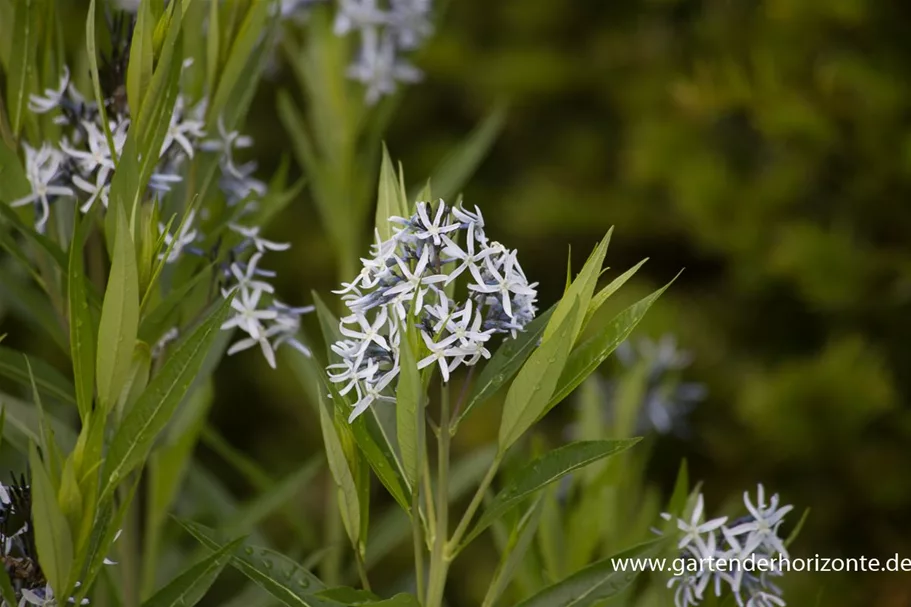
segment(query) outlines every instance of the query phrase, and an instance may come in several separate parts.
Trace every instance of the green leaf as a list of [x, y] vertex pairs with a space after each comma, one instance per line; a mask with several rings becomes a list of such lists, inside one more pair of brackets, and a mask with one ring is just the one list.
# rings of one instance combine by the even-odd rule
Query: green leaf
[[32, 480], [32, 509], [35, 541], [42, 570], [55, 593], [64, 591], [73, 563], [73, 542], [70, 528], [57, 500], [57, 494], [36, 447], [32, 442], [29, 449], [29, 458]]
[[487, 154], [504, 126], [506, 115], [505, 107], [499, 106], [494, 108], [474, 130], [470, 133], [466, 139], [453, 149], [433, 171], [430, 180], [433, 184], [436, 196], [446, 200], [458, 194], [464, 185], [475, 172], [483, 159]]
[[28, 367], [30, 363], [35, 384], [40, 394], [56, 399], [69, 404], [75, 404], [74, 389], [68, 380], [53, 367], [39, 359], [30, 358], [28, 365], [23, 354], [15, 350], [0, 345], [0, 375], [27, 387], [31, 385]]
[[507, 382], [513, 377], [537, 346], [554, 308], [553, 306], [532, 321], [514, 339], [506, 339], [484, 366], [476, 381], [472, 387], [466, 404], [455, 423], [455, 429], [475, 406], [484, 402], [491, 397]]
[[[51, 259], [55, 262], [59, 269], [65, 271], [68, 263], [67, 255], [63, 251], [58, 244], [54, 242], [44, 235], [39, 233], [21, 220], [14, 210], [7, 205], [0, 204], [0, 213], [6, 221], [10, 222], [15, 228], [38, 247], [49, 255]], [[4, 181], [1, 177], [0, 181]]]
[[74, 221], [76, 226], [71, 244], [67, 274], [68, 294], [68, 310], [70, 330], [70, 350], [74, 374], [76, 401], [81, 420], [85, 420], [92, 407], [96, 357], [96, 346], [95, 342], [96, 330], [88, 303], [83, 266], [83, 248], [87, 234], [91, 227], [95, 214], [90, 214], [80, 222]]
[[397, 436], [404, 472], [414, 492], [419, 490], [418, 482], [425, 454], [425, 443], [424, 432], [425, 424], [422, 376], [417, 367], [415, 329], [409, 320], [401, 336], [400, 373], [397, 385], [395, 405]]
[[224, 109], [230, 99], [238, 94], [237, 87], [244, 87], [248, 84], [242, 81], [241, 77], [266, 24], [271, 5], [268, 1], [252, 3], [234, 40], [227, 60], [222, 71], [218, 86], [208, 110], [209, 123], [214, 124], [215, 120], [222, 115]]
[[243, 542], [243, 538], [239, 538], [225, 545], [207, 558], [189, 569], [171, 582], [142, 604], [142, 607], [192, 607], [200, 601], [214, 583], [237, 549]]
[[334, 423], [335, 415], [320, 390], [319, 399], [320, 421], [329, 468], [338, 490], [339, 508], [345, 528], [353, 545], [357, 544], [360, 538], [360, 532], [361, 524], [358, 491], [354, 477]]
[[536, 534], [543, 510], [544, 501], [540, 495], [519, 521], [513, 530], [482, 604], [482, 607], [493, 607], [501, 594], [505, 591], [522, 562], [529, 547]]
[[379, 180], [375, 226], [379, 233], [381, 239], [385, 241], [391, 238], [393, 233], [393, 227], [388, 219], [393, 216], [408, 217], [408, 210], [406, 201], [402, 199], [399, 184], [394, 166], [384, 143], [382, 147], [383, 153]]
[[95, 24], [96, 18], [96, 0], [90, 0], [86, 23], [86, 35], [87, 55], [89, 62], [89, 68], [95, 100], [100, 114], [103, 129], [112, 157], [117, 158], [116, 148], [114, 144], [100, 82]]
[[34, 74], [36, 66], [36, 52], [38, 45], [36, 28], [36, 9], [39, 3], [34, 0], [19, 0], [16, 4], [11, 47], [10, 67], [6, 82], [7, 96], [7, 101], [9, 108], [10, 125], [14, 136], [18, 136], [29, 95], [29, 83]]
[[566, 316], [570, 314], [571, 307], [578, 301], [580, 312], [575, 319], [572, 331], [572, 339], [575, 340], [582, 328], [585, 314], [588, 309], [591, 298], [599, 276], [613, 229], [612, 227], [587, 260], [585, 265], [557, 305], [552, 317], [544, 332], [543, 338], [545, 342], [556, 332]]
[[126, 82], [127, 96], [130, 112], [134, 116], [140, 116], [143, 99], [152, 79], [154, 58], [153, 45], [154, 25], [149, 2], [140, 2], [137, 19], [133, 30], [132, 39], [129, 55], [129, 64], [127, 68]]
[[[653, 540], [639, 545], [590, 565], [565, 579], [542, 590], [534, 596], [520, 603], [518, 607], [590, 607], [605, 599], [615, 596], [625, 589], [638, 575], [640, 571], [633, 571], [627, 559], [649, 558], [658, 552], [663, 540]], [[621, 562], [628, 566], [625, 571]]]
[[625, 284], [644, 264], [648, 259], [646, 258], [613, 280], [593, 297], [586, 312], [583, 326], [586, 326], [594, 315], [607, 300], [611, 296]]
[[18, 601], [11, 583], [9, 575], [4, 566], [0, 572], [0, 595], [7, 605], [18, 605]]
[[166, 425], [193, 382], [207, 355], [210, 347], [230, 309], [231, 297], [223, 300], [200, 326], [185, 340], [167, 360], [159, 373], [149, 382], [148, 386], [131, 409], [113, 438], [107, 458], [103, 477], [106, 483], [102, 495], [108, 495], [127, 474], [144, 461], [156, 437]]
[[98, 334], [96, 371], [98, 397], [103, 410], [109, 412], [114, 405], [128, 377], [139, 325], [139, 293], [136, 257], [131, 234], [122, 209], [118, 207], [115, 211], [117, 215], [117, 226], [111, 270], [103, 302]]
[[545, 411], [549, 410], [572, 392], [587, 377], [622, 343], [626, 340], [651, 306], [673, 281], [622, 311], [608, 323], [606, 327], [597, 334], [589, 338], [572, 351]]
[[469, 543], [491, 524], [515, 507], [525, 498], [574, 470], [626, 450], [637, 443], [640, 439], [622, 439], [616, 440], [582, 441], [574, 442], [544, 454], [522, 469], [508, 486], [498, 493], [487, 507], [476, 525], [463, 542], [463, 547]]
[[[291, 559], [269, 549], [245, 545], [235, 551], [232, 557], [232, 565], [254, 582], [284, 604], [290, 607], [341, 607], [342, 603], [318, 598], [312, 595], [326, 589], [324, 584], [315, 576]], [[212, 530], [193, 522], [178, 519], [178, 523], [189, 533], [205, 546], [214, 550], [222, 546]]]
[[[504, 453], [515, 441], [543, 415], [565, 365], [574, 339], [574, 328], [581, 313], [579, 302], [575, 301], [551, 339], [546, 339], [530, 356], [513, 381], [507, 394], [504, 405], [498, 440], [500, 453]], [[558, 312], [563, 303], [557, 305]], [[554, 322], [552, 316], [548, 326]]]

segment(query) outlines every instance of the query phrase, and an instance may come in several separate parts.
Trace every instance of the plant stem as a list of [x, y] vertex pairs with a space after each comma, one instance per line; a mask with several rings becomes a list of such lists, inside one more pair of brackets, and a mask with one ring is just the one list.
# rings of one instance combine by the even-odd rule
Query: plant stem
[[469, 505], [462, 517], [454, 533], [450, 542], [450, 546], [452, 550], [458, 550], [458, 544], [462, 539], [473, 517], [483, 500], [485, 493], [492, 482], [502, 460], [502, 455], [498, 453], [492, 462], [485, 476], [482, 480]]
[[424, 560], [422, 527], [419, 509], [420, 509], [420, 488], [417, 486], [412, 496], [412, 527], [415, 567], [415, 572], [418, 600], [422, 605], [425, 600]]
[[359, 577], [364, 590], [371, 591], [371, 588], [367, 574], [366, 567], [361, 550], [357, 545], [354, 548], [356, 564]]
[[458, 427], [460, 420], [459, 416], [462, 408], [465, 403], [472, 381], [476, 366], [471, 366], [464, 380], [458, 401], [457, 402], [453, 412], [454, 423], [449, 431], [454, 435]]
[[450, 442], [451, 435], [448, 430], [450, 421], [450, 407], [448, 385], [444, 383], [441, 386], [441, 410], [440, 425], [441, 431], [438, 437], [438, 472], [436, 497], [437, 503], [434, 540], [431, 555], [426, 607], [441, 607], [442, 603], [449, 564], [449, 558], [446, 552], [448, 545], [447, 539], [448, 531], [448, 493]]

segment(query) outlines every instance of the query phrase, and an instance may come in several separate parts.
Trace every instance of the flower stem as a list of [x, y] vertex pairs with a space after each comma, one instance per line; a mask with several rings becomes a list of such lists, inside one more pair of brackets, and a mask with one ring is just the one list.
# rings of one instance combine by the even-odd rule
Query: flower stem
[[450, 443], [451, 435], [448, 430], [450, 421], [450, 406], [448, 385], [443, 383], [441, 387], [441, 416], [439, 425], [441, 429], [438, 438], [438, 472], [436, 496], [437, 500], [435, 531], [431, 556], [426, 607], [441, 607], [442, 603], [449, 564], [449, 557], [446, 552], [447, 547], [448, 523], [448, 492]]
[[492, 462], [485, 476], [479, 486], [468, 507], [462, 517], [451, 539], [450, 544], [452, 550], [459, 550], [458, 544], [462, 539], [473, 517], [483, 500], [485, 493], [492, 482], [502, 460], [502, 455], [498, 454]]
[[420, 515], [420, 489], [416, 488], [412, 496], [412, 527], [415, 567], [415, 572], [418, 600], [422, 605], [425, 600], [425, 595], [424, 560], [422, 527]]

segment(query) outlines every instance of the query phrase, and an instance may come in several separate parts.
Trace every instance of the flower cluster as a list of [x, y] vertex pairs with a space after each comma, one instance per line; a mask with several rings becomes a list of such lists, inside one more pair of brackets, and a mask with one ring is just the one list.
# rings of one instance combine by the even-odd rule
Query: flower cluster
[[399, 57], [400, 53], [416, 50], [433, 32], [430, 14], [432, 9], [431, 0], [389, 0], [387, 9], [379, 7], [376, 0], [340, 0], [334, 24], [335, 33], [341, 36], [356, 32], [361, 39], [356, 61], [348, 68], [348, 76], [364, 85], [366, 89], [366, 102], [373, 106], [382, 96], [394, 93], [398, 82], [415, 82], [421, 79], [421, 71]]
[[[45, 90], [43, 95], [30, 95], [29, 109], [36, 114], [54, 113], [53, 121], [63, 129], [58, 146], [45, 142], [37, 149], [25, 144], [26, 172], [32, 192], [10, 204], [15, 207], [33, 204], [36, 210], [35, 228], [40, 232], [44, 232], [50, 213], [50, 204], [61, 197], [75, 200], [83, 214], [88, 212], [97, 201], [107, 208], [113, 173], [124, 147], [131, 122], [128, 108], [113, 97], [104, 103], [109, 122], [106, 129], [97, 103], [87, 100], [70, 81], [70, 72], [65, 67], [57, 88]], [[182, 97], [178, 97], [168, 131], [159, 154], [159, 161], [148, 183], [151, 191], [161, 193], [169, 191], [173, 185], [181, 181], [180, 170], [185, 161], [193, 155], [204, 135], [202, 116], [205, 110], [204, 102], [190, 108]]]
[[[471, 212], [439, 200], [435, 208], [428, 202], [418, 202], [416, 213], [409, 218], [394, 217], [389, 220], [397, 226], [390, 240], [381, 241], [378, 234], [370, 259], [362, 259], [363, 269], [355, 279], [338, 290], [351, 313], [340, 320], [340, 331], [344, 338], [331, 346], [342, 361], [328, 366], [331, 382], [340, 384], [339, 393], [344, 396], [353, 390], [357, 398], [349, 420], [354, 419], [376, 401], [393, 401], [391, 385], [399, 372], [400, 339], [406, 323], [413, 323], [419, 331], [423, 345], [429, 353], [418, 362], [419, 369], [438, 364], [444, 381], [449, 381], [451, 372], [461, 365], [470, 366], [491, 355], [486, 346], [492, 335], [502, 333], [515, 334], [535, 317], [536, 283], [529, 284], [514, 251], [486, 238], [481, 210]], [[453, 297], [456, 278], [464, 275], [467, 280], [467, 297], [459, 303]]]
[[[682, 535], [677, 546], [682, 552], [682, 557], [695, 565], [670, 579], [668, 587], [675, 587], [675, 607], [691, 607], [700, 603], [709, 584], [713, 584], [716, 596], [720, 597], [725, 586], [730, 588], [739, 607], [780, 607], [785, 605], [780, 588], [773, 583], [772, 578], [781, 576], [782, 572], [774, 566], [776, 557], [788, 559], [787, 549], [778, 534], [785, 515], [794, 508], [790, 505], [779, 506], [780, 499], [778, 494], [773, 495], [767, 502], [763, 486], [759, 484], [755, 503], [748, 492], [744, 492], [744, 504], [749, 514], [728, 524], [727, 517], [703, 521], [704, 504], [703, 495], [699, 494], [689, 520], [677, 519], [676, 524]], [[757, 569], [769, 569], [769, 571], [745, 571], [752, 568], [742, 565], [748, 561], [764, 562], [766, 566]], [[703, 564], [722, 560], [730, 565], [722, 568], [703, 567]], [[666, 512], [662, 517], [666, 520], [673, 520]]]
[[682, 382], [679, 377], [680, 371], [690, 366], [693, 358], [690, 352], [679, 349], [675, 336], [668, 334], [661, 337], [657, 342], [646, 338], [641, 339], [634, 344], [629, 340], [622, 343], [616, 351], [618, 360], [628, 369], [640, 364], [648, 365], [645, 390], [637, 432], [656, 431], [661, 434], [667, 434], [673, 431], [685, 433], [684, 418], [706, 395], [706, 389], [703, 384], [694, 382]]

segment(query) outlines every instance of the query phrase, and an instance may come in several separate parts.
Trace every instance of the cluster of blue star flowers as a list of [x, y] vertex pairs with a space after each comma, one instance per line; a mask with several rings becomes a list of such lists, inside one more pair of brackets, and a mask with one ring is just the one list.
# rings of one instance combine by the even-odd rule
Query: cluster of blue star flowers
[[376, 0], [339, 0], [333, 31], [340, 36], [355, 34], [359, 37], [359, 47], [355, 61], [347, 68], [348, 77], [364, 85], [366, 104], [373, 105], [384, 96], [394, 93], [399, 82], [410, 83], [419, 81], [423, 75], [418, 69], [402, 58], [402, 53], [418, 50], [433, 32], [431, 17], [432, 5], [431, 0], [388, 0], [386, 8], [379, 6]]
[[[494, 334], [517, 334], [535, 317], [536, 283], [529, 283], [517, 259], [517, 252], [487, 238], [481, 213], [477, 206], [473, 212], [440, 200], [434, 205], [419, 201], [416, 213], [409, 218], [394, 217], [389, 220], [396, 226], [390, 239], [381, 242], [378, 234], [369, 259], [362, 259], [363, 269], [354, 280], [335, 292], [341, 295], [351, 313], [340, 320], [340, 332], [345, 337], [330, 346], [342, 361], [328, 366], [331, 381], [340, 385], [339, 394], [345, 395], [353, 391], [356, 397], [349, 421], [353, 420], [375, 402], [393, 402], [393, 381], [400, 371], [400, 345], [405, 323], [414, 323], [428, 354], [417, 362], [420, 369], [438, 364], [443, 381], [447, 383], [458, 366], [472, 366], [489, 357], [488, 342]], [[462, 275], [467, 283], [462, 301], [455, 300], [455, 281]]]
[[[166, 264], [176, 263], [186, 254], [221, 259], [222, 293], [225, 297], [234, 292], [232, 315], [222, 327], [226, 330], [240, 329], [245, 335], [231, 346], [228, 353], [232, 354], [259, 345], [269, 366], [276, 367], [275, 350], [286, 343], [309, 355], [309, 350], [296, 339], [302, 314], [311, 311], [313, 307], [292, 307], [277, 300], [273, 286], [266, 280], [275, 274], [260, 267], [261, 259], [266, 252], [287, 250], [291, 244], [268, 241], [260, 235], [260, 227], [245, 222], [267, 192], [267, 186], [253, 176], [257, 166], [252, 162], [240, 164], [235, 160], [235, 151], [253, 146], [253, 138], [227, 128], [220, 118], [217, 123], [218, 133], [210, 137], [205, 130], [206, 99], [191, 107], [183, 96], [178, 96], [157, 164], [148, 185], [154, 204], [161, 204], [161, 198], [182, 180], [185, 165], [199, 153], [217, 154], [219, 159], [218, 184], [234, 221], [229, 224], [231, 238], [221, 239], [215, 247], [231, 245], [226, 253], [202, 250], [199, 245], [206, 237], [197, 226], [197, 218], [208, 219], [208, 209], [190, 210], [173, 234], [163, 223], [158, 226], [168, 250], [160, 256]], [[11, 203], [15, 207], [32, 204], [36, 209], [35, 229], [45, 231], [50, 215], [50, 205], [58, 200], [73, 200], [85, 214], [98, 202], [107, 208], [113, 174], [125, 144], [131, 121], [128, 105], [106, 98], [105, 108], [109, 121], [110, 140], [105, 131], [97, 102], [87, 100], [70, 81], [69, 71], [65, 70], [58, 87], [30, 97], [29, 108], [39, 114], [52, 113], [54, 122], [62, 128], [62, 134], [58, 146], [46, 142], [36, 149], [25, 143], [26, 171], [32, 190], [29, 195]], [[158, 353], [180, 336], [175, 327], [153, 349]]]
[[[107, 208], [113, 173], [127, 139], [131, 118], [126, 104], [110, 99], [105, 108], [108, 121], [106, 130], [97, 102], [87, 100], [70, 81], [70, 71], [65, 67], [57, 88], [45, 90], [42, 95], [30, 95], [28, 108], [36, 114], [53, 114], [53, 122], [62, 129], [58, 146], [45, 141], [35, 148], [23, 143], [26, 160], [26, 173], [32, 189], [30, 194], [11, 203], [13, 207], [34, 205], [36, 212], [35, 228], [41, 233], [46, 230], [51, 204], [61, 199], [74, 200], [84, 214], [98, 202]], [[150, 190], [161, 193], [167, 193], [175, 183], [180, 183], [180, 168], [191, 158], [205, 135], [202, 118], [205, 111], [205, 103], [187, 108], [184, 98], [178, 98], [168, 131], [161, 147], [159, 161], [149, 183]]]
[[[786, 605], [780, 589], [772, 580], [782, 575], [780, 561], [789, 557], [785, 544], [778, 535], [786, 515], [794, 508], [790, 505], [780, 505], [779, 494], [774, 494], [767, 502], [764, 487], [759, 484], [755, 502], [746, 491], [743, 497], [748, 514], [729, 523], [727, 517], [703, 521], [704, 501], [702, 494], [698, 495], [689, 520], [677, 519], [676, 526], [682, 535], [677, 546], [681, 551], [681, 557], [694, 565], [669, 580], [668, 587], [675, 588], [675, 607], [692, 607], [701, 603], [708, 588], [712, 584], [716, 596], [721, 597], [726, 587], [730, 589], [739, 607], [781, 607]], [[666, 520], [673, 520], [672, 516], [665, 513], [661, 516]], [[720, 561], [725, 563], [724, 567], [710, 566]]]

